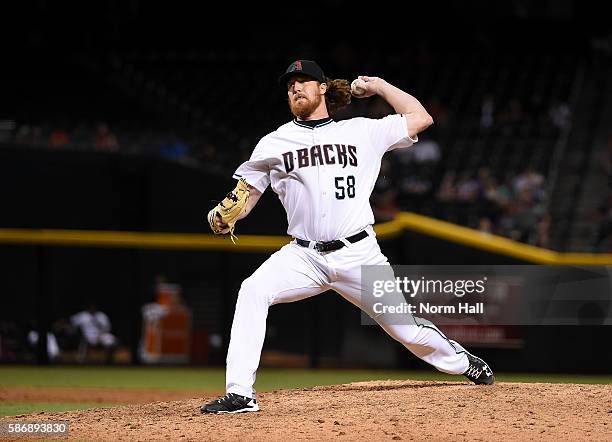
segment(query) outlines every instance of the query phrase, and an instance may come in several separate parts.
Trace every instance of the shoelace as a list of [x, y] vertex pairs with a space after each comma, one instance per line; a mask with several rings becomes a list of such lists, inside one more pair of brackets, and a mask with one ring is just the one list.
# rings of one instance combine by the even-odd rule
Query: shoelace
[[225, 401], [230, 401], [232, 400], [231, 393], [227, 393], [226, 395], [218, 399], [217, 402], [220, 404]]
[[483, 372], [483, 368], [480, 368], [472, 364], [470, 364], [468, 369], [465, 374], [469, 377], [477, 378], [480, 377], [481, 373]]

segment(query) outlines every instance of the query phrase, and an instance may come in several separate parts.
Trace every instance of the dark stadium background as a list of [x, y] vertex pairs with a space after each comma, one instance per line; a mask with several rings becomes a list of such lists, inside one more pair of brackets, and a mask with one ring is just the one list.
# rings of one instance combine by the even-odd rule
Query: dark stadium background
[[[610, 253], [611, 211], [608, 177], [612, 169], [612, 28], [602, 12], [588, 2], [566, 0], [558, 2], [501, 1], [349, 4], [337, 1], [318, 3], [201, 4], [199, 8], [166, 2], [26, 2], [8, 7], [2, 60], [3, 92], [0, 102], [0, 228], [208, 233], [204, 213], [232, 187], [231, 173], [262, 136], [291, 118], [276, 78], [296, 58], [316, 59], [330, 77], [351, 79], [360, 74], [378, 75], [414, 94], [433, 113], [436, 124], [421, 139], [437, 145], [440, 159], [423, 163], [391, 154], [372, 197], [378, 220], [386, 220], [399, 210], [415, 212], [561, 252]], [[200, 364], [222, 365], [238, 286], [266, 257], [267, 253], [206, 252], [2, 244], [0, 248], [0, 331], [3, 363], [38, 361], [27, 354], [23, 338], [30, 326], [45, 328], [94, 301], [111, 317], [115, 333], [137, 363], [141, 305], [154, 299], [154, 281], [161, 275], [182, 287], [184, 300], [194, 313], [194, 330], [221, 337], [221, 347], [210, 346]], [[306, 355], [306, 365], [421, 367], [421, 363], [373, 327], [361, 327], [355, 309], [332, 293], [271, 309], [266, 349]], [[483, 348], [479, 351], [501, 370], [610, 372], [612, 355], [604, 352], [611, 333], [603, 326], [523, 327], [521, 348]], [[399, 238], [382, 242], [383, 251], [397, 264], [524, 264], [528, 262], [408, 232]], [[284, 234], [286, 226], [283, 209], [269, 190], [252, 215], [238, 226], [238, 234]], [[378, 101], [357, 102], [337, 117], [382, 116], [389, 110]], [[544, 179], [529, 195], [513, 195], [516, 179], [530, 167]], [[493, 99], [492, 123], [482, 120], [487, 96]], [[455, 173], [450, 198], [440, 195], [450, 172]]]

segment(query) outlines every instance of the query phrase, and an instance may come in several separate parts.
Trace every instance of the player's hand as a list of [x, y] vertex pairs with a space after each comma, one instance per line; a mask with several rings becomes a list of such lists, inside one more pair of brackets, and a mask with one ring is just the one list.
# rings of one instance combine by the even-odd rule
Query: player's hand
[[213, 208], [209, 213], [207, 217], [210, 226], [213, 233], [218, 234], [226, 234], [230, 232], [229, 226], [223, 223], [221, 215]]
[[215, 223], [221, 230], [227, 229], [228, 225], [227, 224], [223, 224], [223, 220], [221, 218], [221, 214], [220, 216], [217, 212], [215, 215]]
[[222, 220], [222, 219], [219, 213], [216, 213], [215, 216], [214, 220], [215, 224], [220, 230], [224, 230], [228, 228], [228, 225], [223, 223]]
[[351, 84], [351, 93], [354, 97], [359, 98], [365, 98], [373, 96], [379, 94], [381, 88], [384, 80], [378, 77], [362, 76], [358, 76]]

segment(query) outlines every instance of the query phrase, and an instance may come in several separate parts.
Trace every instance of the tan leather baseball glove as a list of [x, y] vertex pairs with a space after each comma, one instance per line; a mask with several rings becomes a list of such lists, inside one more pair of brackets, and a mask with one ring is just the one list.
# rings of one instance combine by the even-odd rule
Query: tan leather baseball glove
[[[233, 241], [235, 237], [234, 232], [236, 222], [246, 207], [250, 192], [247, 181], [241, 178], [234, 189], [226, 195], [226, 197], [209, 212], [207, 218], [213, 233], [218, 234], [230, 234]], [[222, 225], [216, 222], [216, 218], [220, 220]]]

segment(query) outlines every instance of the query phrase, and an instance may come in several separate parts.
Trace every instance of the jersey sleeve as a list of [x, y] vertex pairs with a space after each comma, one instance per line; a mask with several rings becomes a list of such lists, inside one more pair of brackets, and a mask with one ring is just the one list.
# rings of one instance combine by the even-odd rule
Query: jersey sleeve
[[418, 141], [418, 137], [412, 138], [409, 136], [404, 114], [394, 114], [378, 119], [371, 120], [371, 141], [376, 150], [382, 154], [395, 149], [409, 147]]
[[249, 160], [245, 162], [238, 167], [233, 175], [233, 178], [238, 179], [243, 178], [252, 186], [262, 193], [263, 193], [270, 183], [270, 169], [269, 162], [264, 152], [263, 140], [261, 140], [255, 148]]

